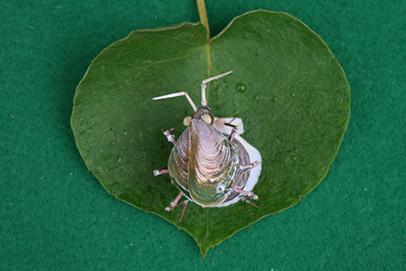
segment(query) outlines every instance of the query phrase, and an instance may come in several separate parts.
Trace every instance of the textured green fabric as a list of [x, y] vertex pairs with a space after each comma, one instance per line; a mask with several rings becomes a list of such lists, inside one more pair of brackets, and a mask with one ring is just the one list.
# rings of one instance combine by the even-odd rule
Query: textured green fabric
[[274, 216], [264, 218], [208, 252], [206, 259], [202, 260], [199, 251], [191, 237], [156, 215], [147, 214], [117, 200], [105, 191], [94, 176], [88, 172], [76, 148], [69, 122], [75, 89], [91, 61], [104, 47], [128, 35], [131, 30], [160, 27], [187, 21], [195, 22], [199, 20], [194, 0], [106, 1], [3, 1], [0, 5], [0, 202], [0, 270], [271, 270], [406, 270], [406, 264], [406, 95], [406, 1], [276, 1], [206, 0], [212, 36], [221, 31], [233, 17], [258, 8], [289, 13], [296, 16], [322, 37], [344, 68], [352, 90], [351, 119], [340, 150], [325, 180], [299, 204]]

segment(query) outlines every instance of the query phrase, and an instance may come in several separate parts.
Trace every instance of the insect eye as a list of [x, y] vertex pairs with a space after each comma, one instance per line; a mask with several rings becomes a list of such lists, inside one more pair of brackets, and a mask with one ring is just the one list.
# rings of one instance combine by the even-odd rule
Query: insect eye
[[192, 121], [192, 117], [188, 116], [184, 118], [186, 119], [183, 120], [183, 124], [186, 126], [190, 126]]
[[201, 115], [201, 119], [207, 123], [210, 124], [212, 121], [210, 115], [206, 114], [202, 114], [204, 115]]

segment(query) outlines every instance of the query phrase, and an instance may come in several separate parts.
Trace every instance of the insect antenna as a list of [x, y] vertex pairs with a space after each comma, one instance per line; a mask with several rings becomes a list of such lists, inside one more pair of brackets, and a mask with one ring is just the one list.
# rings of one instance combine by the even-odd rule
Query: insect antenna
[[[203, 80], [201, 85], [202, 101], [201, 103], [203, 106], [207, 106], [206, 96], [205, 91], [207, 87], [207, 83], [216, 80], [233, 72], [234, 71], [230, 71], [225, 73]], [[188, 92], [176, 92], [178, 93], [173, 93], [153, 98], [153, 100], [157, 100], [170, 98], [182, 96], [185, 96], [195, 112], [197, 111], [197, 108], [190, 97], [187, 93]]]
[[225, 76], [233, 72], [234, 71], [230, 71], [225, 73], [203, 80], [201, 86], [201, 94], [202, 98], [201, 105], [206, 106], [207, 106], [206, 94], [205, 91], [207, 87], [207, 83]]
[[170, 98], [182, 96], [185, 96], [195, 112], [197, 111], [197, 108], [190, 97], [186, 92], [179, 92], [177, 93], [173, 93], [157, 97], [153, 98], [153, 100], [157, 100]]

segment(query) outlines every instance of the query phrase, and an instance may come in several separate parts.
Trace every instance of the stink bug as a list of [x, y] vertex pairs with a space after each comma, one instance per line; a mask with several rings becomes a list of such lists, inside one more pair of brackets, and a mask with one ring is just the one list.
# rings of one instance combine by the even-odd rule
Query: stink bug
[[[181, 96], [185, 96], [194, 110], [193, 114], [185, 118], [183, 122], [187, 127], [176, 142], [173, 134], [176, 129], [170, 129], [163, 132], [167, 139], [174, 144], [167, 167], [154, 171], [155, 176], [169, 172], [172, 183], [181, 191], [165, 210], [169, 211], [180, 205], [184, 206], [179, 222], [182, 220], [187, 205], [190, 200], [203, 207], [224, 207], [241, 200], [245, 201], [259, 208], [248, 200], [251, 199], [258, 200], [258, 196], [251, 192], [258, 180], [261, 169], [261, 153], [239, 136], [244, 132], [241, 118], [215, 118], [207, 104], [205, 91], [209, 82], [218, 79], [231, 73], [231, 71], [203, 80], [201, 86], [201, 105], [197, 108], [187, 93], [183, 92], [174, 93], [154, 98], [153, 100], [164, 99]], [[182, 196], [186, 197], [185, 201], [179, 202]]]

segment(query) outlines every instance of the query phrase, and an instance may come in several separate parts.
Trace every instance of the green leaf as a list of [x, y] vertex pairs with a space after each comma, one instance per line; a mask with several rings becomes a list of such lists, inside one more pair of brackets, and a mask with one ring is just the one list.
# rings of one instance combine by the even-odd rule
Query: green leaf
[[[77, 89], [74, 101], [74, 109], [71, 122], [78, 148], [87, 166], [91, 170], [108, 192], [140, 209], [157, 214], [189, 233], [196, 241], [203, 256], [211, 246], [215, 246], [241, 229], [269, 214], [277, 213], [299, 202], [300, 198], [315, 188], [325, 176], [337, 152], [349, 120], [350, 89], [342, 69], [324, 42], [304, 24], [290, 15], [259, 10], [247, 13], [234, 19], [220, 34], [208, 42], [206, 27], [200, 23], [186, 23], [159, 29], [134, 31], [126, 38], [114, 43], [95, 58]], [[167, 175], [153, 177], [153, 170], [166, 166], [172, 147], [162, 133], [162, 129], [177, 128], [177, 138], [184, 129], [182, 122], [185, 116], [191, 115], [193, 111], [184, 97], [167, 100], [153, 101], [153, 97], [175, 92], [186, 91], [198, 105], [200, 100], [200, 84], [203, 79], [231, 70], [235, 72], [209, 84], [208, 103], [216, 117], [240, 117], [244, 123], [245, 132], [242, 136], [260, 151], [263, 159], [261, 176], [254, 190], [259, 197], [257, 203], [259, 210], [244, 202], [221, 208], [203, 208], [193, 203], [189, 204], [182, 222], [178, 223], [182, 207], [166, 213], [165, 209], [178, 193]]]

